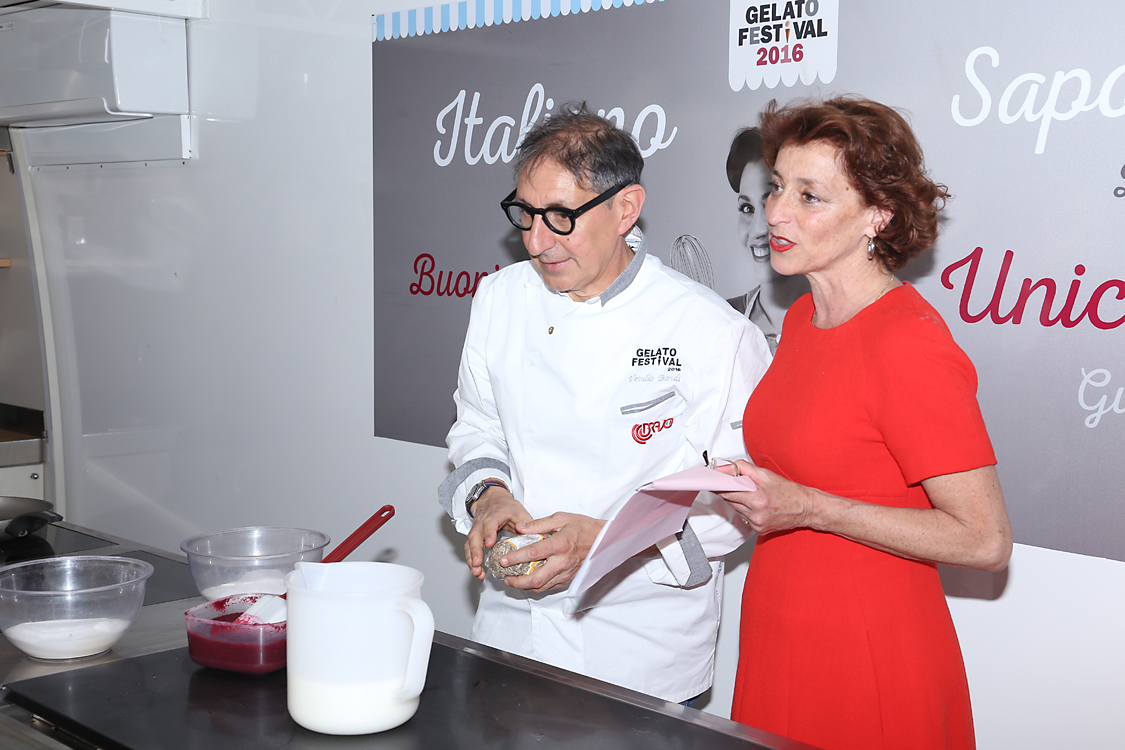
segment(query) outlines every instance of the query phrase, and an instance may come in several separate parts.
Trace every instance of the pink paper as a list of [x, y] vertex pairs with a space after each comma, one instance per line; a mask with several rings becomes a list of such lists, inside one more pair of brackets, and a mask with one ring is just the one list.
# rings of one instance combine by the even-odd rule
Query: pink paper
[[660, 490], [685, 490], [723, 492], [732, 492], [753, 491], [757, 489], [755, 483], [748, 477], [743, 476], [735, 477], [704, 466], [698, 466], [655, 480], [639, 489], [643, 490], [655, 489]]
[[698, 466], [657, 480], [644, 486], [625, 503], [611, 520], [603, 527], [589, 553], [569, 587], [570, 593], [576, 597], [588, 590], [598, 581], [625, 561], [663, 539], [682, 530], [693, 502], [699, 491], [731, 492], [736, 491], [752, 491], [757, 488], [748, 477], [732, 477], [704, 466]]

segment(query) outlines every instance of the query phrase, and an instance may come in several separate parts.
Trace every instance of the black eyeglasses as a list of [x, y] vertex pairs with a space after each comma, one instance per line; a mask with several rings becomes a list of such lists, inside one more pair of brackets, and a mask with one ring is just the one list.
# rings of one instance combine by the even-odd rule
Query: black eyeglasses
[[624, 188], [635, 183], [631, 181], [624, 181], [602, 193], [590, 201], [575, 209], [560, 207], [535, 208], [514, 200], [517, 191], [513, 190], [500, 204], [511, 224], [522, 231], [531, 230], [535, 215], [540, 215], [548, 228], [557, 235], [568, 235], [574, 231], [577, 218], [583, 214], [608, 200]]

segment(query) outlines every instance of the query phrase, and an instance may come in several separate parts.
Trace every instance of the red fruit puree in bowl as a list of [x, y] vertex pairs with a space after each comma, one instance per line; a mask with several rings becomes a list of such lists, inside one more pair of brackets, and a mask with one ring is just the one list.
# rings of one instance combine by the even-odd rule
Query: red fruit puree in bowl
[[259, 597], [252, 595], [241, 595], [198, 606], [187, 613], [189, 657], [198, 664], [209, 667], [254, 674], [265, 674], [286, 667], [286, 623], [243, 625], [233, 621]]
[[234, 622], [244, 613], [236, 612], [229, 612], [214, 618], [211, 618], [213, 622]]
[[265, 644], [241, 643], [201, 636], [193, 638], [189, 637], [189, 653], [192, 660], [201, 665], [223, 669], [259, 674], [263, 674], [283, 668], [286, 663], [286, 643], [284, 639]]

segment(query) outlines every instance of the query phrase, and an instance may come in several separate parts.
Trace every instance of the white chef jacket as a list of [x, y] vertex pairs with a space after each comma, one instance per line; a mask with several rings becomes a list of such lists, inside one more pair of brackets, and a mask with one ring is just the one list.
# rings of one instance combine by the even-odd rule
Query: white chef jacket
[[[482, 478], [503, 478], [534, 519], [562, 510], [605, 519], [645, 482], [703, 463], [702, 453], [725, 458], [743, 457], [742, 414], [749, 395], [772, 359], [763, 334], [715, 293], [647, 255], [642, 245], [625, 271], [601, 296], [582, 303], [548, 289], [530, 262], [520, 262], [482, 279], [474, 298], [455, 393], [457, 419], [447, 437], [449, 459], [456, 468], [438, 491], [459, 532], [467, 534], [473, 523], [463, 504], [467, 494]], [[537, 594], [511, 589], [488, 576], [484, 584], [471, 637], [478, 642], [672, 701], [682, 701], [702, 693], [711, 685], [722, 592], [722, 556], [745, 542], [753, 533], [720, 497], [701, 492], [683, 533], [659, 543], [660, 556], [632, 559], [583, 595], [580, 609], [565, 590]]]

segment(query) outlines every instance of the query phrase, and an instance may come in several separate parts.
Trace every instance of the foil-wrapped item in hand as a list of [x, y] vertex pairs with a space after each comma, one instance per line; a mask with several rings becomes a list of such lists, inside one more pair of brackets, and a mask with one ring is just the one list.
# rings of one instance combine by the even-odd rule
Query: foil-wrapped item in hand
[[518, 576], [525, 575], [533, 571], [543, 564], [545, 560], [530, 561], [509, 566], [501, 566], [500, 561], [507, 553], [528, 546], [547, 537], [539, 534], [527, 534], [523, 535], [506, 537], [498, 540], [485, 556], [484, 568], [495, 578], [502, 579], [508, 576]]

